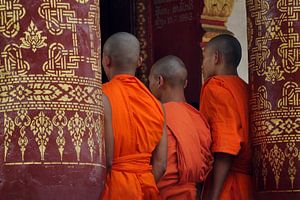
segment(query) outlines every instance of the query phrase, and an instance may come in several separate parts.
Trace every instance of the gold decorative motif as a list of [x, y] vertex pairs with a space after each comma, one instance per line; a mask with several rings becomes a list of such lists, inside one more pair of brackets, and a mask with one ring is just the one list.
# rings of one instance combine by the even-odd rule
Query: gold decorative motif
[[38, 116], [34, 117], [31, 124], [31, 129], [36, 137], [35, 140], [37, 143], [38, 144], [41, 156], [41, 160], [44, 161], [45, 159], [45, 153], [47, 144], [49, 141], [49, 135], [50, 137], [52, 130], [53, 132], [53, 126], [49, 117], [45, 116], [44, 112], [40, 112]]
[[137, 0], [136, 3], [136, 10], [137, 12], [136, 17], [137, 15], [136, 22], [136, 35], [140, 43], [141, 51], [140, 53], [143, 59], [143, 62], [137, 71], [137, 75], [141, 80], [143, 83], [147, 85], [148, 80], [146, 74], [147, 69], [147, 65], [149, 62], [149, 57], [151, 57], [152, 56], [147, 53], [151, 53], [148, 48], [149, 45], [147, 41], [147, 35], [148, 31], [147, 22], [146, 6], [147, 2], [146, 0]]
[[275, 144], [273, 148], [270, 150], [269, 157], [269, 161], [272, 168], [273, 173], [274, 173], [276, 184], [276, 189], [278, 189], [279, 182], [280, 178], [280, 174], [282, 170], [283, 163], [285, 160], [285, 156], [282, 150]]
[[25, 8], [19, 2], [19, 0], [0, 0], [0, 17], [1, 15], [0, 22], [0, 33], [2, 33], [5, 37], [10, 38], [15, 37], [18, 33], [20, 29], [20, 21], [25, 15]]
[[[266, 24], [267, 30], [267, 34], [272, 38], [270, 39], [274, 39], [278, 37], [282, 34], [280, 26], [281, 26], [282, 20], [276, 20], [276, 21], [273, 19], [272, 18], [269, 22], [268, 20]], [[273, 58], [274, 60], [274, 57]]]
[[[0, 44], [0, 112], [4, 112], [3, 124], [4, 150], [4, 165], [8, 166], [27, 165], [61, 165], [106, 167], [101, 164], [104, 151], [101, 145], [104, 145], [101, 133], [96, 131], [101, 130], [102, 121], [92, 127], [90, 123], [103, 116], [101, 81], [101, 70], [99, 12], [99, 0], [77, 0], [72, 3], [59, 0], [44, 0], [38, 5], [38, 16], [25, 16], [25, 10], [18, 0], [0, 0], [0, 38], [5, 42]], [[91, 153], [91, 157], [79, 156], [87, 148]], [[21, 29], [19, 22], [30, 23]], [[16, 137], [17, 141], [17, 148], [13, 148], [13, 141]], [[39, 51], [38, 60], [31, 56]], [[50, 152], [50, 143], [52, 148], [57, 148], [57, 152]], [[84, 38], [84, 46], [78, 43]], [[21, 3], [25, 6], [31, 6], [27, 3]], [[17, 37], [7, 41], [6, 37], [10, 38]], [[77, 156], [67, 156], [73, 153]], [[29, 155], [29, 150], [34, 153]], [[76, 5], [80, 6], [80, 12]], [[99, 152], [97, 146], [99, 142]], [[15, 156], [20, 154], [20, 158]], [[47, 155], [51, 153], [51, 157]]]
[[56, 139], [56, 144], [58, 145], [58, 149], [60, 154], [60, 159], [62, 162], [63, 158], [63, 155], [64, 149], [66, 142], [64, 135], [64, 127], [67, 126], [68, 121], [65, 115], [65, 111], [60, 109], [55, 112], [55, 115], [52, 120], [53, 125], [58, 128], [58, 135]]
[[219, 17], [220, 18], [224, 19], [225, 22], [226, 20], [226, 18], [230, 16], [231, 13], [233, 8], [234, 2], [233, 0], [204, 0], [204, 6], [205, 4], [202, 16], [211, 16], [215, 19]]
[[268, 95], [267, 90], [265, 86], [260, 86], [257, 91], [257, 93], [253, 93], [253, 94], [250, 100], [251, 109], [255, 111], [260, 111], [271, 110], [272, 108], [272, 106], [269, 100], [268, 99]]
[[287, 143], [286, 148], [284, 152], [286, 157], [288, 158], [289, 162], [288, 161], [289, 165], [288, 172], [291, 183], [291, 187], [293, 190], [294, 186], [294, 182], [296, 175], [297, 170], [296, 169], [295, 165], [294, 158], [297, 158], [299, 154], [299, 151], [294, 142], [289, 142], [291, 143]]
[[22, 42], [23, 43], [19, 46], [22, 48], [28, 49], [32, 49], [33, 52], [36, 52], [37, 49], [40, 48], [47, 46], [47, 45], [45, 42], [45, 41], [47, 38], [48, 37], [44, 36], [41, 35], [42, 31], [39, 31], [36, 26], [33, 22], [34, 21], [31, 21], [29, 26], [27, 30], [27, 31], [24, 32], [25, 36], [26, 37], [21, 37], [20, 39]]
[[66, 76], [71, 77], [75, 75], [75, 73], [74, 69], [78, 69], [78, 62], [68, 62], [68, 57], [69, 53], [65, 49], [63, 45], [59, 43], [52, 43], [49, 48], [48, 52], [49, 58], [49, 60], [44, 63], [43, 68], [44, 72], [49, 75], [62, 76]]
[[85, 127], [84, 120], [79, 116], [77, 112], [76, 112], [74, 116], [74, 117], [71, 118], [68, 124], [68, 129], [72, 138], [72, 141], [74, 145], [77, 156], [77, 161], [80, 161], [80, 154], [82, 141], [82, 137], [84, 136]]
[[[18, 45], [14, 44], [8, 44], [1, 53], [0, 62], [0, 79], [2, 79], [6, 76], [13, 75], [26, 75], [30, 68], [30, 66], [28, 62], [24, 60], [21, 50]], [[1, 65], [1, 63], [4, 63], [4, 65]]]
[[275, 84], [276, 81], [280, 81], [286, 79], [283, 76], [284, 71], [280, 70], [280, 67], [275, 60], [275, 58], [273, 57], [271, 62], [269, 67], [268, 65], [266, 68], [265, 74], [266, 76], [265, 80], [268, 81], [269, 81], [273, 84]]
[[76, 2], [83, 4], [87, 3], [89, 0], [76, 0]]
[[296, 109], [300, 109], [300, 98], [299, 100], [300, 92], [300, 88], [296, 82], [291, 82], [289, 81], [284, 84], [282, 93], [282, 97], [278, 102], [278, 108], [285, 109], [289, 109], [293, 108]]
[[261, 145], [261, 152], [262, 168], [262, 174], [264, 186], [264, 188], [266, 188], [266, 184], [268, 172], [267, 164], [267, 160], [269, 156], [269, 149], [268, 151], [267, 147], [265, 143]]
[[102, 155], [104, 155], [105, 146], [103, 145], [105, 145], [103, 135], [105, 133], [101, 132], [103, 131], [101, 124], [102, 126], [103, 122], [99, 116], [96, 120], [95, 125], [95, 132], [98, 144], [100, 159], [101, 161], [102, 159]]
[[89, 132], [88, 144], [90, 152], [91, 158], [91, 162], [93, 162], [93, 158], [95, 146], [93, 136], [93, 131], [95, 124], [95, 120], [94, 122], [93, 116], [91, 112], [89, 112], [88, 111], [87, 116], [85, 119], [85, 126], [88, 128]]
[[15, 129], [15, 126], [13, 121], [10, 117], [9, 118], [5, 112], [4, 115], [4, 162], [6, 162], [7, 155], [9, 147], [11, 142], [11, 138]]
[[[218, 35], [226, 33], [227, 34], [232, 34], [227, 28], [226, 26], [227, 18], [231, 15], [234, 3], [234, 0], [204, 0], [204, 8], [201, 17], [201, 24], [202, 28], [206, 31], [202, 38], [203, 43], [207, 43], [210, 39]], [[222, 25], [216, 25], [215, 23], [211, 23], [211, 21], [217, 21], [222, 23]]]
[[18, 140], [18, 144], [20, 147], [21, 154], [22, 160], [23, 161], [24, 161], [24, 157], [26, 149], [26, 147], [28, 143], [28, 137], [27, 139], [25, 128], [29, 126], [31, 122], [31, 118], [28, 116], [28, 112], [26, 109], [23, 109], [19, 110], [17, 114], [18, 114], [16, 118], [15, 119], [15, 125], [19, 127], [20, 129], [20, 136]]

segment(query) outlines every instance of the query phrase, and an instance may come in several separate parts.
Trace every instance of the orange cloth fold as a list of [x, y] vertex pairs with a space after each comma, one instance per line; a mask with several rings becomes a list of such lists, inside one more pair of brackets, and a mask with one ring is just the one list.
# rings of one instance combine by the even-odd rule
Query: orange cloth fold
[[[212, 148], [212, 152], [220, 152], [235, 155], [230, 172], [224, 184], [220, 197], [220, 199], [246, 200], [251, 199], [252, 190], [251, 175], [251, 158], [252, 154], [250, 140], [249, 142], [248, 107], [248, 87], [246, 83], [237, 76], [214, 76], [206, 81], [202, 89], [200, 101], [200, 110], [206, 118], [211, 128], [212, 139], [213, 141]], [[206, 199], [206, 195], [210, 188], [210, 180], [208, 180], [205, 185], [204, 190], [204, 199]], [[242, 187], [246, 191], [235, 192]]]
[[112, 170], [127, 172], [132, 173], [146, 173], [151, 172], [152, 168], [150, 164], [149, 166], [151, 155], [152, 154], [145, 153], [143, 154], [134, 154], [126, 156], [119, 157], [113, 160]]
[[105, 187], [102, 196], [102, 200], [115, 200], [132, 199], [136, 200], [159, 199], [159, 193], [152, 172], [150, 162], [151, 156], [153, 151], [158, 144], [162, 135], [164, 119], [161, 105], [149, 91], [138, 79], [133, 76], [127, 75], [117, 75], [109, 82], [103, 85], [103, 91], [108, 97], [110, 101], [112, 109], [112, 121], [114, 132], [114, 157], [112, 169], [107, 176]]
[[196, 199], [197, 192], [195, 183], [204, 181], [211, 166], [212, 160], [212, 156], [210, 150], [211, 142], [211, 138], [208, 125], [201, 113], [188, 104], [183, 102], [171, 102], [164, 104], [166, 113], [166, 119], [168, 135], [168, 160], [167, 171], [158, 184], [161, 195], [164, 199]]

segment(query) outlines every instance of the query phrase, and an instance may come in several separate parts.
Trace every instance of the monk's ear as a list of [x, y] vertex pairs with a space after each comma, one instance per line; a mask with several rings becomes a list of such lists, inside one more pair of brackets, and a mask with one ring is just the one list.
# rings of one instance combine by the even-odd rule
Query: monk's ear
[[138, 60], [137, 68], [141, 67], [143, 63], [144, 59], [140, 56]]
[[188, 84], [188, 80], [185, 80], [184, 86], [184, 90], [186, 88]]
[[158, 78], [158, 87], [160, 87], [164, 85], [164, 80], [163, 76], [159, 75]]
[[110, 68], [111, 66], [111, 58], [108, 56], [107, 55], [103, 55], [102, 59], [102, 63], [103, 67], [105, 67]]
[[221, 54], [217, 49], [214, 53], [213, 57], [213, 61], [215, 65], [219, 64], [221, 61]]

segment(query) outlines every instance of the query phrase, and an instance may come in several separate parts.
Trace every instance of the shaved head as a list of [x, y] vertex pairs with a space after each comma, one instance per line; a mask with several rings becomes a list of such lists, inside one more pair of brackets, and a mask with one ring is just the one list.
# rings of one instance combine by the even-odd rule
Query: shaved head
[[239, 42], [236, 38], [231, 35], [227, 34], [222, 34], [211, 39], [208, 43], [206, 47], [206, 49], [208, 49], [220, 52], [223, 56], [225, 64], [232, 67], [237, 68], [240, 62], [242, 54], [241, 46]]
[[151, 74], [160, 75], [165, 79], [167, 84], [172, 87], [183, 87], [186, 85], [187, 75], [187, 71], [185, 66], [182, 60], [176, 56], [170, 55], [160, 59], [153, 65], [151, 70]]
[[110, 36], [107, 40], [104, 45], [103, 49], [103, 53], [111, 59], [112, 65], [114, 67], [116, 67], [124, 69], [128, 69], [137, 67], [140, 53], [140, 45], [138, 39], [133, 35], [129, 33], [124, 32], [114, 33], [111, 37]]

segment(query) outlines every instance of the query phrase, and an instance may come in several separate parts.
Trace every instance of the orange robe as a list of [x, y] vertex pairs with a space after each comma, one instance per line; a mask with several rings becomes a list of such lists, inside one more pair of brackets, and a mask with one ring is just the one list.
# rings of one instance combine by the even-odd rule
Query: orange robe
[[[237, 76], [214, 76], [206, 81], [202, 89], [200, 103], [200, 110], [207, 119], [210, 126], [213, 141], [212, 148], [212, 152], [221, 152], [237, 156], [234, 159], [228, 176], [224, 183], [222, 191], [220, 195], [220, 200], [247, 200], [252, 198], [251, 167], [251, 155], [252, 157], [251, 147], [249, 139], [248, 120], [248, 86], [242, 79]], [[210, 190], [211, 177], [209, 177], [204, 189], [204, 199], [206, 199], [207, 192]]]
[[159, 192], [155, 182], [150, 161], [152, 153], [159, 142], [162, 136], [164, 120], [161, 104], [157, 100], [139, 80], [133, 76], [127, 75], [117, 75], [109, 82], [103, 85], [103, 91], [108, 97], [110, 101], [112, 109], [112, 121], [114, 132], [114, 157], [112, 169], [107, 176], [106, 184], [102, 196], [102, 200], [120, 200], [126, 199], [131, 200], [154, 199], [159, 199]]
[[208, 125], [201, 113], [188, 104], [183, 102], [170, 102], [165, 104], [166, 118], [168, 137], [168, 161], [166, 173], [159, 181], [158, 185], [162, 199], [175, 200], [195, 200], [197, 195], [196, 182], [203, 182], [207, 175], [212, 163], [212, 156], [210, 151], [211, 141], [211, 137]]

